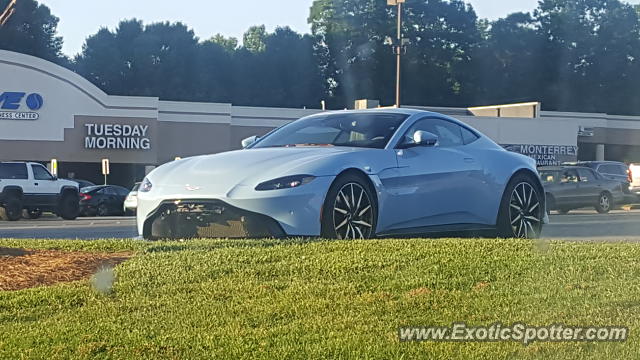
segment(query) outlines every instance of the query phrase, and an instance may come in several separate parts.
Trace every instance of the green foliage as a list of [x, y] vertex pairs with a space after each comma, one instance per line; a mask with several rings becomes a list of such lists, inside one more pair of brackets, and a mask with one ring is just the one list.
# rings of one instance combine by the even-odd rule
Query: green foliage
[[[58, 63], [65, 63], [65, 59], [62, 55], [61, 50], [63, 41], [61, 37], [56, 36], [57, 27], [59, 19], [52, 15], [48, 7], [40, 4], [34, 0], [21, 0], [16, 3], [15, 12], [4, 26], [0, 30], [0, 49], [8, 50], [28, 54]], [[0, 13], [3, 12], [11, 0], [0, 0]]]
[[[314, 0], [308, 18], [313, 35], [301, 35], [284, 26], [269, 34], [264, 25], [249, 28], [240, 47], [238, 40], [218, 34], [203, 42], [183, 23], [159, 23], [145, 25], [135, 19], [123, 21], [115, 31], [102, 29], [88, 38], [81, 54], [71, 61], [60, 54], [62, 39], [56, 35], [57, 18], [34, 0], [20, 0], [14, 15], [0, 32], [0, 48], [27, 53], [70, 67], [110, 94], [159, 97], [164, 100], [231, 102], [237, 105], [318, 108], [321, 100], [327, 100], [329, 108], [350, 107], [357, 98], [379, 99], [384, 106], [395, 102], [395, 57], [386, 42], [395, 37], [397, 11], [383, 0]], [[468, 106], [542, 100], [544, 110], [603, 112], [614, 114], [640, 114], [640, 103], [635, 98], [640, 89], [640, 6], [633, 6], [619, 0], [541, 0], [533, 13], [516, 13], [492, 22], [477, 18], [474, 9], [463, 0], [407, 0], [404, 9], [403, 37], [411, 41], [403, 61], [403, 105]], [[0, 0], [1, 9], [10, 0]]]
[[[460, 320], [472, 325], [521, 322], [538, 326], [560, 323], [575, 325], [627, 325], [633, 335], [640, 327], [636, 314], [639, 306], [640, 246], [636, 244], [545, 242], [488, 239], [390, 240], [367, 241], [251, 240], [203, 240], [190, 242], [140, 243], [139, 255], [116, 268], [117, 280], [111, 293], [103, 294], [92, 290], [88, 281], [0, 294], [0, 358], [230, 358], [365, 358], [369, 359], [412, 358], [448, 359], [461, 358], [518, 358], [531, 359], [636, 358], [640, 344], [634, 335], [625, 343], [535, 343], [526, 347], [516, 343], [398, 343], [397, 328], [401, 326], [449, 325]], [[54, 242], [67, 249], [83, 249], [92, 242], [42, 241], [25, 245], [49, 248]], [[16, 241], [0, 241], [0, 246], [13, 245]], [[112, 249], [131, 248], [119, 242]], [[98, 248], [106, 248], [109, 242], [104, 240]]]

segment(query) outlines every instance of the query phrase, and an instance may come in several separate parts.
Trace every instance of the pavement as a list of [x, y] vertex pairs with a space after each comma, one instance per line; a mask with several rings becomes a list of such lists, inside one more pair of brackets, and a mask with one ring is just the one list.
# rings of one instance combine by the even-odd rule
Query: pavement
[[[551, 214], [550, 219], [551, 223], [544, 227], [542, 237], [546, 239], [563, 239], [575, 241], [627, 241], [640, 242], [640, 210], [615, 210], [608, 214], [599, 214], [593, 210], [575, 210], [566, 215]], [[138, 238], [134, 217], [79, 218], [73, 221], [67, 221], [51, 217], [34, 220], [23, 220], [16, 222], [10, 222], [0, 221], [0, 238], [41, 238], [64, 239], [83, 239], [88, 240], [102, 238]]]

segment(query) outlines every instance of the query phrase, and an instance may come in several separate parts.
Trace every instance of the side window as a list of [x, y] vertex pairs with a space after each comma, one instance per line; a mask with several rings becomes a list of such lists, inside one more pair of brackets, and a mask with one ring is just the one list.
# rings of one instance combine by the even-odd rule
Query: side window
[[463, 127], [461, 127], [462, 134], [463, 140], [465, 145], [470, 144], [474, 142], [479, 139], [479, 136], [474, 133], [471, 131]]
[[584, 169], [578, 169], [578, 173], [580, 178], [580, 182], [586, 183], [590, 182], [594, 182], [596, 179], [595, 180], [595, 176], [590, 170]]
[[601, 165], [598, 170], [600, 173], [607, 174], [616, 174], [615, 165]]
[[409, 130], [406, 135], [410, 137], [416, 131], [420, 130], [432, 133], [438, 136], [439, 140], [439, 147], [451, 147], [465, 145], [462, 136], [462, 129], [460, 126], [449, 121], [434, 118], [418, 120]]
[[0, 179], [24, 180], [28, 180], [28, 175], [27, 168], [26, 164], [22, 163], [0, 163]]
[[54, 180], [53, 176], [49, 173], [47, 169], [40, 165], [31, 165], [35, 180]]
[[561, 182], [564, 183], [577, 183], [578, 181], [578, 175], [575, 169], [568, 169], [570, 170], [565, 170], [562, 175]]

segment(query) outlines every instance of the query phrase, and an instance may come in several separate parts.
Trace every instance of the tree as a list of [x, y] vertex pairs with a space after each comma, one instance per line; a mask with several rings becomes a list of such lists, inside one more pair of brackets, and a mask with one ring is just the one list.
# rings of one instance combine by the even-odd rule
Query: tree
[[228, 52], [231, 53], [235, 51], [238, 47], [238, 39], [237, 39], [233, 37], [229, 37], [227, 38], [220, 34], [217, 34], [210, 39], [208, 41], [219, 45]]
[[[395, 61], [390, 47], [385, 45], [385, 40], [395, 38], [396, 14], [383, 0], [314, 0], [309, 19], [316, 42], [316, 54], [321, 60], [321, 67], [333, 97], [333, 106], [350, 106], [355, 99], [362, 98], [380, 99], [384, 104], [393, 104], [395, 91]], [[471, 61], [472, 50], [481, 39], [474, 10], [462, 0], [417, 0], [406, 3], [403, 35], [412, 42], [403, 64], [403, 71], [406, 75], [403, 89], [404, 104], [425, 104], [456, 105], [464, 103], [465, 94], [472, 93], [466, 71]]]
[[265, 40], [266, 42], [267, 33], [265, 25], [259, 26], [253, 26], [248, 29], [245, 33], [243, 37], [243, 46], [251, 52], [256, 53], [263, 52], [266, 47]]
[[[16, 3], [15, 12], [4, 26], [0, 29], [0, 49], [8, 50], [36, 56], [51, 61], [64, 64], [66, 59], [61, 52], [63, 41], [61, 37], [57, 36], [57, 27], [59, 19], [50, 13], [50, 9], [34, 0], [21, 0]], [[11, 0], [0, 0], [0, 12], [4, 10], [8, 5]]]
[[539, 25], [539, 30], [547, 43], [544, 52], [546, 61], [539, 65], [538, 70], [543, 75], [547, 85], [542, 98], [548, 109], [608, 112], [614, 114], [640, 112], [640, 106], [634, 96], [640, 89], [637, 80], [640, 73], [640, 23], [637, 11], [632, 6], [617, 0], [541, 0], [534, 16]]

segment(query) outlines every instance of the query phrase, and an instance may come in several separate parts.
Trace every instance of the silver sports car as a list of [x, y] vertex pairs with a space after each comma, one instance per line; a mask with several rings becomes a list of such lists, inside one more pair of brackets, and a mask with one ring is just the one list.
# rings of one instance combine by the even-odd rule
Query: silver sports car
[[457, 120], [441, 114], [407, 109], [378, 109], [374, 110], [327, 112], [303, 118], [275, 130], [261, 138], [253, 137], [243, 140], [244, 150], [182, 159], [160, 166], [145, 178], [138, 191], [137, 223], [140, 235], [147, 239], [210, 237], [267, 237], [316, 236], [345, 239], [417, 235], [433, 232], [493, 231], [500, 237], [537, 237], [547, 221], [543, 188], [533, 159], [507, 151], [476, 130]]

